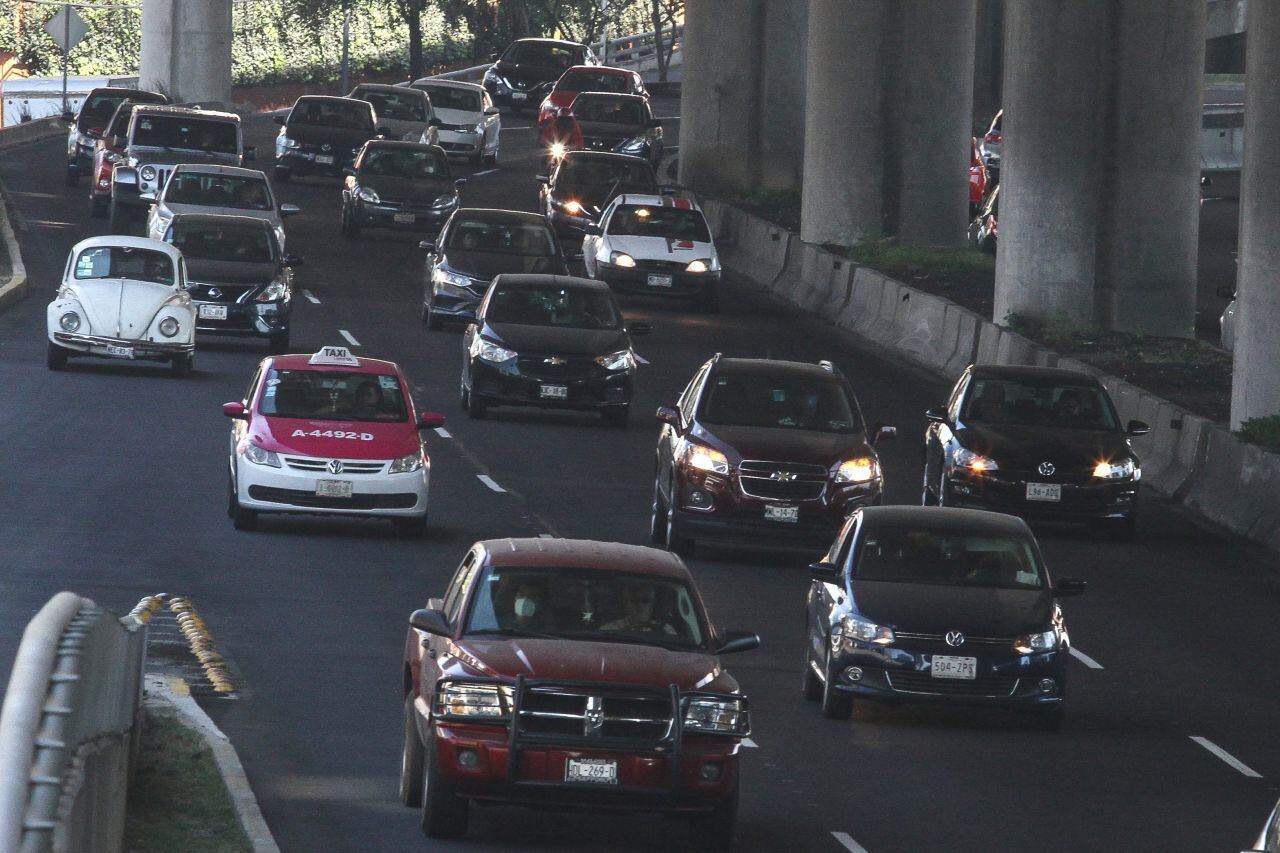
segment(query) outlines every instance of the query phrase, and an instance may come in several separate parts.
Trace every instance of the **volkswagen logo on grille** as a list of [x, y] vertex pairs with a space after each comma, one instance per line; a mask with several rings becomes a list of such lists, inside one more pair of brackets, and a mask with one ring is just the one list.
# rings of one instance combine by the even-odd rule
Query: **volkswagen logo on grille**
[[553, 356], [544, 359], [542, 363], [550, 365], [563, 365], [567, 363], [567, 359]]
[[604, 722], [603, 698], [599, 696], [588, 696], [584, 718], [584, 735], [591, 736], [598, 736], [601, 732]]
[[792, 482], [798, 479], [798, 475], [794, 472], [782, 471], [776, 471], [771, 474], [770, 479], [781, 482]]
[[332, 474], [340, 474], [343, 470], [343, 461], [335, 459], [328, 462], [327, 465], [327, 470]]
[[326, 143], [321, 146], [321, 151], [328, 152], [332, 150], [331, 144]]
[[964, 644], [965, 638], [962, 632], [956, 631], [948, 631], [945, 636], [945, 641], [949, 646], [958, 647]]
[[217, 287], [210, 287], [208, 290], [208, 294], [210, 298], [217, 299], [221, 297], [222, 291]]
[[1053, 463], [1046, 461], [1039, 464], [1037, 471], [1043, 476], [1051, 476], [1056, 472], [1056, 467]]

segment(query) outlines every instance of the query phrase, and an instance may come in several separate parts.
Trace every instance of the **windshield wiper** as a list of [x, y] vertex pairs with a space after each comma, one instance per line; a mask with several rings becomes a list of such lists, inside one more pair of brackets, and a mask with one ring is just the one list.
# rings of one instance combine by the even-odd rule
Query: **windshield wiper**
[[[683, 644], [676, 644], [664, 643], [649, 639], [648, 635], [640, 634], [603, 632], [574, 632], [563, 636], [569, 639], [625, 644], [653, 646], [673, 651], [682, 651], [697, 652], [698, 648]], [[656, 637], [669, 636], [662, 634], [655, 634]]]
[[506, 628], [502, 629], [488, 629], [469, 632], [473, 636], [479, 635], [498, 636], [525, 637], [543, 639], [552, 639], [556, 640], [565, 639], [565, 635], [540, 632], [513, 628]]

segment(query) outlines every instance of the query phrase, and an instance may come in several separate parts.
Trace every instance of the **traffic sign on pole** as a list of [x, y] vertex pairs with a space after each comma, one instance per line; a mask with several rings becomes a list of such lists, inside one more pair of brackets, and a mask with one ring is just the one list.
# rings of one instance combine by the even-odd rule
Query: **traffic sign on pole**
[[62, 107], [64, 114], [68, 111], [67, 91], [68, 61], [69, 52], [88, 35], [88, 26], [84, 19], [71, 4], [67, 3], [45, 24], [45, 30], [59, 47], [62, 53], [63, 84], [62, 89]]

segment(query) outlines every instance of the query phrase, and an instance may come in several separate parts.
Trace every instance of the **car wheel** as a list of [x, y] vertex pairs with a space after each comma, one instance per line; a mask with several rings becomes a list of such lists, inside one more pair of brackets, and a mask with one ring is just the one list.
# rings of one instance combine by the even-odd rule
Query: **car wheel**
[[941, 507], [948, 506], [947, 492], [948, 482], [945, 469], [945, 458], [940, 460], [939, 467], [940, 472], [938, 485], [934, 505]]
[[496, 168], [498, 165], [499, 152], [496, 147], [492, 154], [485, 155], [483, 159], [485, 163]]
[[922, 477], [922, 487], [921, 506], [934, 506], [938, 503], [937, 498], [930, 486], [929, 479], [929, 471], [926, 460]]
[[422, 320], [429, 330], [434, 331], [440, 331], [443, 327], [443, 322], [439, 315], [435, 312], [430, 300], [424, 302], [422, 309]]
[[488, 409], [488, 403], [483, 399], [474, 395], [469, 389], [466, 393], [466, 404], [465, 408], [471, 418], [477, 420], [483, 419], [487, 415]]
[[482, 150], [468, 156], [467, 160], [468, 164], [474, 167], [482, 165], [484, 161], [483, 148]]
[[100, 197], [91, 196], [89, 201], [90, 215], [91, 218], [103, 218], [107, 216], [109, 200]]
[[624, 405], [608, 406], [601, 410], [603, 419], [606, 424], [613, 427], [626, 428], [629, 420], [630, 407], [629, 403]]
[[696, 815], [691, 818], [689, 824], [690, 836], [695, 849], [713, 851], [728, 851], [733, 849], [734, 837], [738, 810], [739, 788], [736, 776], [731, 791], [711, 812]]
[[111, 234], [128, 234], [131, 226], [131, 216], [125, 206], [114, 200], [109, 203], [108, 224], [108, 229]]
[[233, 526], [236, 530], [249, 531], [255, 530], [257, 526], [258, 516], [257, 511], [245, 508], [239, 504], [237, 499], [233, 498], [234, 502], [233, 511]]
[[665, 543], [668, 510], [662, 495], [658, 480], [655, 475], [651, 508], [651, 524], [650, 537], [653, 542], [659, 544]]
[[826, 679], [822, 689], [821, 702], [822, 715], [828, 719], [848, 720], [852, 714], [853, 704], [853, 697], [849, 694], [838, 691], [832, 686], [835, 680], [830, 661], [830, 651], [828, 647], [825, 670]]
[[348, 206], [344, 205], [341, 217], [341, 230], [343, 237], [352, 238], [358, 237], [361, 232], [361, 227], [355, 220], [354, 213], [350, 210]]
[[47, 346], [47, 367], [51, 370], [60, 370], [65, 366], [68, 360], [68, 350], [50, 341]]
[[268, 339], [268, 346], [270, 354], [286, 354], [290, 347], [290, 330], [286, 330], [270, 335]]
[[668, 506], [666, 524], [665, 544], [668, 550], [682, 557], [691, 557], [695, 550], [695, 541], [684, 534], [683, 526], [676, 512], [674, 497], [677, 493], [677, 488], [673, 479], [669, 492], [673, 497], [672, 503]]
[[426, 512], [422, 516], [414, 517], [396, 517], [391, 519], [395, 532], [403, 538], [412, 539], [420, 539], [426, 535], [428, 524], [428, 518]]
[[421, 828], [425, 835], [431, 838], [458, 838], [465, 835], [468, 822], [468, 801], [458, 796], [452, 783], [441, 777], [438, 772], [434, 731], [428, 733], [429, 742], [424, 750], [421, 801]]
[[274, 177], [277, 182], [284, 183], [288, 182], [291, 178], [291, 171], [287, 168], [277, 166], [274, 170]]
[[181, 354], [173, 356], [170, 360], [170, 369], [171, 375], [175, 378], [184, 378], [189, 374], [193, 367], [193, 354]]
[[811, 654], [806, 650], [804, 657], [804, 668], [802, 692], [805, 699], [811, 701], [818, 701], [822, 699], [824, 694], [824, 684], [815, 671], [812, 662]]
[[424, 750], [416, 725], [416, 713], [413, 695], [408, 695], [404, 702], [403, 727], [403, 738], [399, 795], [402, 805], [413, 808], [422, 807]]

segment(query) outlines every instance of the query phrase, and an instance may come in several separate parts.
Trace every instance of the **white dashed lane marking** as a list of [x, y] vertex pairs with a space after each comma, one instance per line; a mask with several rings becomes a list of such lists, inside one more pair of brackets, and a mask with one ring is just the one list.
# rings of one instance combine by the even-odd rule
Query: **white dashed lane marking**
[[744, 748], [758, 748], [758, 744], [752, 739], [748, 737], [742, 739], [741, 744]]
[[638, 363], [646, 365], [650, 364], [650, 362], [642, 356], [637, 353], [636, 352], [635, 357]]
[[1240, 773], [1251, 778], [1263, 778], [1260, 774], [1250, 768], [1206, 738], [1195, 736], [1190, 736], [1191, 740], [1201, 746]]
[[361, 345], [357, 339], [348, 331], [344, 329], [340, 329], [339, 332], [348, 342], [352, 346], [359, 347]]
[[833, 831], [831, 834], [844, 848], [852, 853], [867, 853], [867, 851], [860, 845], [847, 833], [843, 832]]
[[448, 439], [451, 438], [451, 434], [443, 427], [435, 427], [435, 432], [442, 438]]
[[484, 474], [476, 474], [477, 477], [482, 483], [495, 492], [501, 493], [505, 493], [506, 490], [502, 487], [488, 475]]
[[499, 171], [498, 169], [490, 169], [488, 170], [481, 171], [472, 174], [472, 177], [478, 177], [487, 175], [492, 174]]
[[320, 304], [321, 300], [319, 299], [309, 290], [304, 289], [302, 292], [305, 298], [314, 304]]
[[1071, 655], [1083, 663], [1088, 667], [1092, 669], [1102, 670], [1104, 667], [1098, 662], [1075, 647], [1071, 647], [1070, 650]]

